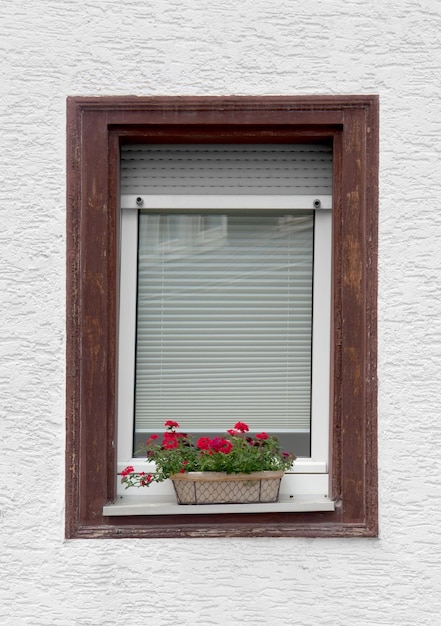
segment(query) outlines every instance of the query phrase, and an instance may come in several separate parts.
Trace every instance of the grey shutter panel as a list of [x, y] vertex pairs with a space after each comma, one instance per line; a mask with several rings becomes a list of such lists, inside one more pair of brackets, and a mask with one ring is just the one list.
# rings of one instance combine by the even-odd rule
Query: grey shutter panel
[[150, 145], [123, 146], [121, 164], [122, 177], [121, 194], [262, 194], [285, 195], [332, 194], [332, 147], [320, 145], [281, 145], [266, 144], [262, 145]]

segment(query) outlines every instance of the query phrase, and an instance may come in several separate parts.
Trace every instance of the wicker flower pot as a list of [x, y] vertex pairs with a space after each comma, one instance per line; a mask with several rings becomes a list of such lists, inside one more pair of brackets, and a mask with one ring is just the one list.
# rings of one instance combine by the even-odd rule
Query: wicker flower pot
[[281, 480], [284, 475], [284, 471], [262, 471], [249, 474], [227, 474], [223, 472], [192, 472], [174, 475], [170, 477], [173, 483], [177, 498], [179, 504], [222, 504], [245, 503], [274, 502], [278, 501]]

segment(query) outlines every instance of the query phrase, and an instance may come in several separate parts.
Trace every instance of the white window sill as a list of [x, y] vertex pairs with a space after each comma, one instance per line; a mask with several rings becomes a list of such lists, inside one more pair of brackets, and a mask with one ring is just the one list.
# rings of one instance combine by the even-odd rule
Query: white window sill
[[276, 503], [236, 504], [194, 505], [179, 505], [168, 496], [152, 496], [144, 499], [137, 496], [120, 496], [116, 502], [103, 506], [103, 516], [144, 515], [211, 514], [234, 513], [297, 512], [334, 511], [334, 502], [325, 496], [317, 495], [307, 495], [303, 494], [291, 498], [281, 497], [280, 501]]

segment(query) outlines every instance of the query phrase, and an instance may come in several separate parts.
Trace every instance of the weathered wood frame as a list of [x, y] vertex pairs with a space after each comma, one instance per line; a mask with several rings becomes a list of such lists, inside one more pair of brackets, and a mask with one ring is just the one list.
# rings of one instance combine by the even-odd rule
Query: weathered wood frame
[[[66, 490], [66, 534], [67, 538], [138, 537], [317, 536], [378, 536], [377, 494], [376, 379], [377, 329], [378, 100], [377, 96], [304, 96], [300, 97], [178, 97], [143, 98], [129, 97], [72, 97], [67, 100], [67, 397]], [[116, 486], [116, 391], [117, 367], [119, 148], [123, 142], [212, 143], [314, 142], [332, 140], [334, 149], [333, 195], [333, 274], [330, 454], [330, 493], [336, 504], [334, 512], [103, 517], [102, 505], [114, 499]]]

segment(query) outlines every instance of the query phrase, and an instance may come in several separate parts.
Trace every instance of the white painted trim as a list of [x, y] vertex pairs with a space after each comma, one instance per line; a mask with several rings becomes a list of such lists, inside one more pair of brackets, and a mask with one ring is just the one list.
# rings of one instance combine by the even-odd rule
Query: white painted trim
[[312, 334], [312, 383], [311, 406], [311, 458], [315, 461], [328, 460], [329, 448], [330, 387], [330, 374], [331, 312], [331, 267], [332, 245], [332, 215], [330, 211], [315, 211], [314, 242], [313, 325]]
[[[164, 195], [131, 194], [121, 196], [121, 209], [187, 209], [203, 210], [218, 209], [250, 209], [254, 210], [265, 209], [283, 209], [296, 210], [315, 209], [314, 200], [320, 200], [321, 204], [320, 209], [332, 209], [332, 195], [326, 195], [207, 195]], [[136, 201], [138, 197], [143, 201], [139, 205]]]
[[120, 270], [118, 358], [118, 406], [117, 451], [118, 459], [127, 459], [126, 465], [131, 464], [133, 443], [134, 413], [135, 350], [136, 334], [136, 302], [137, 280], [137, 250], [138, 228], [138, 212], [133, 211], [121, 212], [120, 231]]
[[103, 507], [103, 515], [108, 516], [135, 515], [143, 515], [210, 514], [233, 513], [298, 512], [325, 511], [333, 511], [335, 507], [333, 501], [324, 496], [310, 495], [296, 495], [295, 498], [283, 497], [276, 503], [240, 504], [195, 505], [178, 505], [175, 499], [165, 496], [147, 497], [140, 498], [125, 495], [118, 498], [114, 504], [108, 504]]

